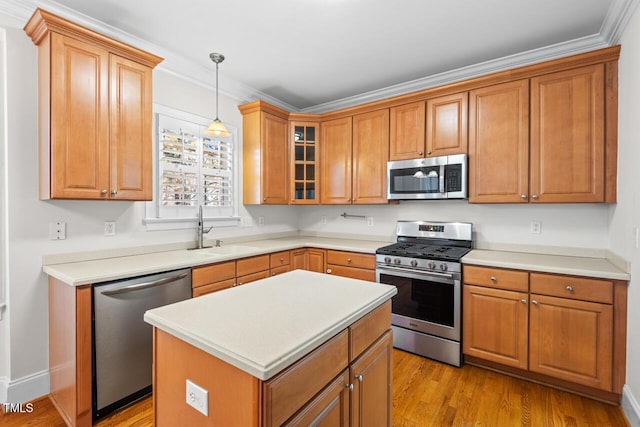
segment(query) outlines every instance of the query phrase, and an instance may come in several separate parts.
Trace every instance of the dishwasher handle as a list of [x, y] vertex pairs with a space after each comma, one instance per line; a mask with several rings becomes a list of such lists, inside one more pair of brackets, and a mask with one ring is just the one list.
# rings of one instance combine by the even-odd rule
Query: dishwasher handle
[[149, 288], [159, 286], [179, 280], [187, 277], [189, 273], [183, 273], [178, 275], [164, 278], [148, 282], [145, 282], [134, 284], [117, 289], [113, 290], [109, 290], [101, 292], [102, 295], [108, 296], [127, 293]]

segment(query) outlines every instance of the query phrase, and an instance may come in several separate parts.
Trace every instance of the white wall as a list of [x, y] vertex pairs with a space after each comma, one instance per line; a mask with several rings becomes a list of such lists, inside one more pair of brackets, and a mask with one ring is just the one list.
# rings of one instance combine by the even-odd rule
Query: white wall
[[621, 39], [622, 48], [619, 66], [619, 128], [618, 203], [610, 208], [610, 227], [609, 232], [612, 250], [631, 262], [631, 280], [628, 291], [627, 375], [624, 404], [625, 411], [635, 427], [640, 425], [640, 408], [637, 403], [640, 398], [640, 336], [640, 311], [636, 308], [640, 303], [640, 250], [636, 246], [634, 230], [640, 227], [640, 170], [638, 166], [640, 159], [640, 133], [638, 129], [638, 117], [640, 117], [640, 79], [640, 11], [636, 10]]
[[[195, 241], [195, 231], [187, 230], [147, 232], [142, 223], [146, 205], [141, 202], [66, 201], [42, 201], [38, 199], [37, 104], [37, 49], [22, 30], [23, 23], [16, 23], [0, 14], [0, 26], [7, 28], [8, 80], [7, 96], [8, 124], [8, 221], [8, 267], [9, 273], [7, 314], [0, 324], [0, 390], [3, 376], [9, 380], [9, 399], [13, 401], [32, 398], [48, 393], [48, 313], [47, 278], [41, 271], [42, 256], [46, 254]], [[154, 75], [154, 102], [206, 117], [215, 117], [215, 93], [179, 79], [165, 72], [155, 70]], [[214, 229], [208, 237], [221, 237], [263, 234], [296, 230], [295, 212], [285, 207], [250, 207], [239, 212], [244, 216], [265, 216], [265, 226], [238, 227]], [[241, 130], [241, 119], [236, 100], [220, 96], [220, 118]], [[58, 241], [48, 240], [48, 224], [55, 221], [67, 222], [67, 240]], [[103, 237], [103, 222], [107, 220], [116, 220], [117, 236]]]

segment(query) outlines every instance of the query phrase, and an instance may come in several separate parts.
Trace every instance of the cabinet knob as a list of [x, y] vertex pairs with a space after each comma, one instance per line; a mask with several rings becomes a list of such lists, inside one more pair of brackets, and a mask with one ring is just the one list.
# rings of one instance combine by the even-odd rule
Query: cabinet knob
[[116, 190], [112, 190], [111, 193], [111, 195], [117, 195], [118, 191]]
[[422, 151], [418, 151], [418, 155], [423, 155], [423, 152]]
[[266, 202], [267, 200], [266, 196], [264, 199], [263, 197], [263, 201]]
[[535, 194], [531, 197], [535, 200], [538, 200], [539, 198], [540, 197], [536, 194]]
[[427, 155], [431, 155], [431, 151], [427, 151]]
[[352, 259], [351, 258], [347, 258], [347, 262], [350, 263], [352, 262]]
[[573, 292], [574, 289], [573, 288], [571, 285], [567, 285], [565, 289], [569, 292]]
[[327, 274], [331, 274], [332, 273], [332, 269], [327, 269], [326, 272]]
[[274, 272], [270, 274], [272, 275], [270, 276], [274, 276], [277, 274]]
[[233, 283], [232, 286], [232, 287], [236, 287], [237, 285], [237, 283]]
[[525, 200], [527, 199], [527, 195], [526, 194], [522, 194], [521, 197], [521, 199]]
[[103, 189], [101, 192], [102, 195], [106, 195], [108, 192], [108, 190], [107, 189]]
[[538, 305], [538, 302], [536, 300], [532, 300], [532, 304], [537, 305]]
[[497, 280], [495, 276], [491, 276], [490, 279], [492, 282], [496, 282]]
[[280, 259], [280, 262], [283, 262], [284, 260], [284, 259], [282, 256]]
[[347, 388], [351, 391], [353, 391], [354, 387], [354, 386], [351, 382], [350, 384], [346, 384], [346, 388]]
[[527, 302], [527, 300], [525, 299], [521, 299], [521, 302], [524, 304], [528, 303]]
[[354, 378], [360, 382], [362, 382], [363, 378], [362, 375], [355, 375]]

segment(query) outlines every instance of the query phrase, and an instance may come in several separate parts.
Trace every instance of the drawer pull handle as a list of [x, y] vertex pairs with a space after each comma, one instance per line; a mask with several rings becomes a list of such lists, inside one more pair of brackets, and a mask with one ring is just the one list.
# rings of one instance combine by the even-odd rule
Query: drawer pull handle
[[538, 305], [538, 302], [536, 300], [532, 300], [532, 304], [537, 305]]
[[362, 375], [355, 375], [354, 378], [358, 380], [360, 382], [362, 382], [363, 378]]
[[574, 289], [573, 288], [571, 285], [567, 285], [565, 289], [569, 292], [573, 292]]
[[527, 300], [525, 299], [521, 299], [521, 302], [524, 304], [528, 303], [527, 302]]
[[497, 280], [495, 276], [491, 276], [490, 279], [492, 282], [496, 282]]

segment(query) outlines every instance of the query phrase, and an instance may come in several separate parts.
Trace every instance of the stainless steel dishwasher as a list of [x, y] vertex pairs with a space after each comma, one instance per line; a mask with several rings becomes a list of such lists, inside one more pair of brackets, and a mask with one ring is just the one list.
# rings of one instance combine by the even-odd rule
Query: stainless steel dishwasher
[[151, 393], [152, 373], [152, 327], [143, 321], [143, 316], [146, 310], [166, 305], [191, 298], [191, 269], [184, 269], [158, 274], [148, 275], [125, 280], [100, 283], [93, 286], [93, 417], [96, 419]]

